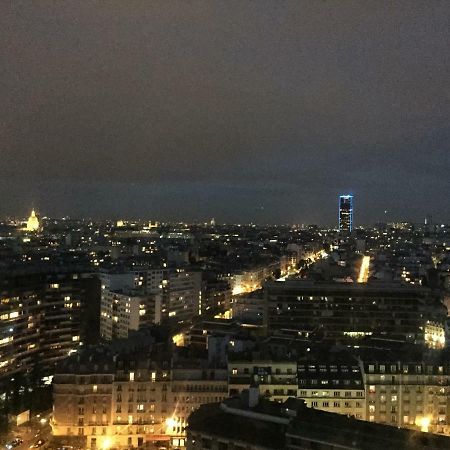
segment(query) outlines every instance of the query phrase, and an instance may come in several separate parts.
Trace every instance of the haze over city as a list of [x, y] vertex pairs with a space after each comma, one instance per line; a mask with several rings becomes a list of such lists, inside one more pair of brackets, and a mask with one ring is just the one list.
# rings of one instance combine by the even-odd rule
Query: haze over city
[[355, 194], [355, 225], [398, 220], [421, 221], [430, 214], [436, 222], [450, 220], [449, 185], [450, 44], [450, 7], [447, 1], [346, 2], [262, 1], [253, 2], [181, 1], [123, 2], [2, 2], [0, 6], [0, 99], [0, 214], [26, 217], [32, 205], [47, 216], [57, 216], [202, 221], [214, 217], [218, 222], [295, 223], [336, 224], [338, 193], [349, 192]]
[[136, 0], [30, 1], [0, 1], [0, 450], [450, 450], [450, 2], [437, 0]]

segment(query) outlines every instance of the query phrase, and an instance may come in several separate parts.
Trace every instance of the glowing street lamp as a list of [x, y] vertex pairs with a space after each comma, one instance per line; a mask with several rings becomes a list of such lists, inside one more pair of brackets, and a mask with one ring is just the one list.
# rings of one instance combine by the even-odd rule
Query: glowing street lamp
[[103, 440], [101, 448], [103, 449], [101, 450], [107, 450], [111, 448], [113, 444], [113, 440], [112, 439], [107, 437]]
[[426, 416], [424, 416], [419, 418], [418, 418], [416, 422], [417, 425], [420, 426], [422, 432], [428, 432], [429, 427], [431, 422], [430, 417]]
[[177, 426], [177, 422], [174, 417], [169, 417], [171, 418], [166, 419], [166, 426], [169, 428], [173, 428]]

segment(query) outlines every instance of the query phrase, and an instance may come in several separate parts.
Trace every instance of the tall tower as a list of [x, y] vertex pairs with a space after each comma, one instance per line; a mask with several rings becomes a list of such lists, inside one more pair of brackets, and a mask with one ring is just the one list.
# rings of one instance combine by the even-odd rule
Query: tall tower
[[339, 231], [347, 232], [351, 232], [353, 228], [353, 195], [347, 195], [339, 195]]

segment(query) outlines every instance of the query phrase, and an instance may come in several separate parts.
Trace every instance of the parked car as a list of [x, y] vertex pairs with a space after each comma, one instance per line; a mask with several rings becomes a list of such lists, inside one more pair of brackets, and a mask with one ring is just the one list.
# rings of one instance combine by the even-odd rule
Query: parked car
[[36, 443], [30, 446], [30, 449], [35, 448], [39, 448], [43, 446], [46, 442], [45, 440], [41, 439], [39, 439]]
[[16, 437], [10, 442], [6, 444], [6, 448], [9, 450], [10, 450], [15, 447], [16, 447], [24, 442], [23, 441], [20, 437]]

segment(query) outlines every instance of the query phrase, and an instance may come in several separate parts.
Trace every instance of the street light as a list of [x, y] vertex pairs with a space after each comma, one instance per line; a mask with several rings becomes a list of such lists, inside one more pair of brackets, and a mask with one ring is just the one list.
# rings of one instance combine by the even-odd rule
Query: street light
[[426, 416], [422, 416], [424, 417], [418, 418], [417, 423], [418, 426], [420, 426], [422, 432], [428, 432], [429, 426], [431, 422], [430, 417]]
[[171, 418], [166, 419], [166, 426], [169, 428], [173, 428], [177, 426], [177, 422], [173, 417], [169, 417]]
[[107, 450], [112, 447], [113, 443], [113, 441], [112, 439], [107, 437], [103, 440], [101, 448], [104, 450]]

